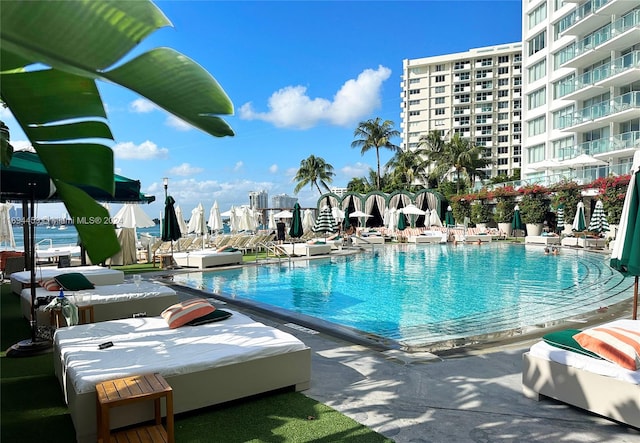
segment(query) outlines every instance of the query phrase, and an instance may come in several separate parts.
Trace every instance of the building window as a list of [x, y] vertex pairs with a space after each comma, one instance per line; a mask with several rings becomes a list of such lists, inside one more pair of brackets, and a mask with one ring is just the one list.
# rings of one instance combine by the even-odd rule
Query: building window
[[411, 89], [410, 91], [409, 89], [409, 94], [411, 95], [418, 94], [420, 93], [420, 89]]
[[546, 127], [545, 116], [542, 116], [527, 122], [528, 130], [528, 136], [534, 136], [542, 134], [546, 131]]
[[470, 117], [468, 116], [465, 116], [461, 117], [456, 117], [454, 121], [460, 125], [469, 125], [470, 121]]
[[421, 79], [417, 78], [412, 78], [414, 79], [410, 79], [409, 82], [410, 84], [414, 84], [419, 83]]
[[528, 41], [528, 55], [532, 55], [540, 51], [545, 48], [546, 44], [546, 31], [542, 31], [542, 32], [538, 34]]
[[434, 110], [434, 115], [444, 115], [445, 113], [445, 108], [438, 108]]
[[575, 89], [575, 74], [572, 74], [561, 79], [553, 83], [553, 91], [554, 99], [560, 98], [574, 91]]
[[[501, 143], [507, 143], [508, 141], [509, 136], [507, 135], [499, 135], [498, 138], [498, 142]], [[503, 147], [505, 148], [499, 148], [499, 153], [507, 153], [508, 147]], [[505, 152], [500, 152], [501, 149], [505, 149]]]
[[504, 74], [508, 74], [509, 72], [509, 67], [498, 67], [498, 74], [500, 75]]
[[445, 87], [443, 86], [437, 86], [439, 87], [435, 87], [435, 93], [445, 93]]
[[509, 90], [499, 90], [498, 93], [498, 97], [508, 97], [509, 95]]
[[[518, 146], [513, 146], [513, 155], [521, 155], [521, 146], [517, 145]], [[520, 161], [520, 159], [519, 159], [516, 161], [515, 159], [513, 160], [519, 163]]]
[[522, 61], [522, 57], [521, 54], [515, 54], [514, 56], [514, 60], [512, 60], [516, 63], [518, 63]]
[[513, 81], [514, 86], [520, 86], [522, 83], [522, 81], [521, 77], [515, 77], [514, 76]]
[[509, 59], [509, 57], [508, 55], [498, 56], [498, 63], [508, 63]]
[[498, 80], [498, 86], [508, 86], [509, 84], [509, 79], [507, 78], [501, 78], [499, 79]]
[[544, 59], [539, 62], [535, 64], [528, 68], [528, 78], [530, 83], [534, 82], [546, 76], [546, 59]]
[[557, 111], [553, 112], [553, 129], [562, 129], [571, 126], [573, 122], [574, 105], [569, 106]]
[[441, 119], [439, 119], [434, 121], [435, 126], [445, 126], [445, 120]]
[[507, 113], [499, 113], [498, 116], [498, 120], [508, 120], [509, 118], [509, 114]]
[[445, 65], [443, 64], [439, 64], [435, 66], [435, 71], [437, 72], [441, 72], [445, 70]]
[[532, 146], [528, 148], [528, 163], [534, 163], [542, 161], [545, 159], [545, 144], [540, 144], [538, 145]]
[[505, 132], [509, 131], [509, 125], [507, 124], [499, 124], [498, 127], [498, 131], [501, 132]]
[[498, 158], [498, 165], [507, 165], [509, 159], [507, 158]]
[[493, 62], [492, 58], [484, 58], [480, 60], [480, 65], [483, 66], [492, 66]]
[[482, 101], [491, 100], [492, 98], [492, 94], [487, 92], [483, 92], [479, 93], [476, 93], [476, 101]]
[[505, 101], [499, 101], [498, 104], [498, 108], [501, 109], [505, 109], [509, 108], [509, 102]]
[[409, 105], [416, 105], [420, 104], [421, 100], [409, 100]]
[[456, 70], [465, 69], [465, 66], [470, 62], [468, 61], [457, 61], [456, 63], [455, 61], [454, 68]]
[[416, 116], [420, 115], [420, 111], [410, 111], [409, 114], [409, 116]]
[[537, 90], [533, 92], [527, 96], [528, 109], [531, 110], [546, 104], [546, 87]]
[[435, 104], [444, 104], [445, 102], [445, 97], [439, 97], [435, 98]]
[[493, 71], [489, 70], [478, 70], [480, 71], [476, 71], [476, 75], [475, 78], [477, 79], [481, 78], [485, 78]]
[[454, 92], [461, 92], [465, 91], [465, 89], [470, 87], [470, 83], [459, 83], [454, 86]]
[[562, 159], [571, 156], [573, 149], [573, 137], [568, 137], [552, 142], [552, 150], [553, 150], [552, 154], [553, 158], [558, 158]]
[[530, 29], [534, 27], [541, 22], [546, 19], [547, 15], [547, 6], [546, 1], [529, 13], [528, 16], [528, 24]]
[[487, 123], [487, 116], [485, 115], [477, 115], [476, 118], [476, 124], [483, 124]]
[[438, 75], [436, 76], [435, 77], [435, 82], [439, 82], [438, 83], [446, 81], [445, 80], [445, 76], [443, 75]]

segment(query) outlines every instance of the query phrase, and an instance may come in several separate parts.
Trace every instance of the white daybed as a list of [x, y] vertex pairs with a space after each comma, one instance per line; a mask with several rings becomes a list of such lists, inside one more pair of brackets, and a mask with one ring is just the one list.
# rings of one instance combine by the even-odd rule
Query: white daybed
[[445, 243], [447, 239], [446, 234], [442, 232], [436, 231], [423, 231], [420, 235], [410, 236], [408, 238], [408, 243]]
[[478, 241], [485, 242], [492, 242], [492, 236], [487, 234], [468, 234], [465, 236], [464, 234], [460, 235], [455, 234], [456, 241], [461, 241], [467, 243], [477, 243]]
[[192, 267], [202, 269], [210, 267], [227, 265], [240, 264], [243, 256], [241, 251], [220, 252], [205, 249], [187, 252], [179, 252], [172, 254], [178, 266], [185, 267]]
[[[57, 329], [54, 338], [54, 362], [55, 372], [62, 387], [76, 431], [77, 442], [96, 442], [96, 404], [95, 385], [105, 380], [158, 371], [173, 389], [174, 413], [180, 413], [286, 387], [293, 387], [297, 390], [307, 389], [310, 383], [311, 359], [310, 349], [302, 342], [290, 334], [260, 323], [241, 313], [230, 311], [234, 314], [225, 320], [200, 326], [185, 326], [170, 330], [162, 317], [151, 317], [119, 320]], [[111, 414], [111, 427], [117, 428], [153, 418], [153, 402], [144, 402], [113, 410]], [[102, 350], [98, 350], [98, 344], [112, 341], [115, 346]]]
[[327, 243], [318, 244], [298, 243], [284, 243], [277, 246], [290, 255], [295, 255], [299, 256], [303, 255], [309, 257], [319, 255], [326, 255], [331, 253], [332, 248], [331, 244]]
[[525, 236], [525, 244], [532, 244], [553, 245], [560, 245], [561, 241], [559, 236], [545, 236], [539, 235], [541, 236]]
[[[138, 286], [132, 283], [96, 286], [92, 289], [77, 291], [65, 291], [65, 296], [80, 306], [92, 305], [96, 322], [130, 317], [134, 314], [143, 312], [150, 316], [157, 316], [165, 309], [178, 301], [176, 291], [167, 286], [157, 283], [142, 281]], [[23, 315], [26, 319], [31, 319], [31, 288], [26, 288], [21, 291], [21, 307]], [[45, 304], [38, 308], [38, 325], [50, 324], [50, 313], [44, 310]], [[36, 298], [56, 296], [57, 292], [51, 291], [38, 287], [36, 291]]]
[[[523, 368], [522, 379], [524, 395], [537, 401], [544, 395], [629, 425], [640, 428], [640, 370], [632, 371], [613, 363], [559, 348], [540, 341], [532, 346], [523, 356]], [[617, 326], [640, 331], [640, 320], [615, 320], [605, 326]]]
[[[46, 266], [44, 267], [36, 266], [36, 281], [51, 278], [64, 273], [82, 273], [93, 285], [106, 285], [119, 284], [124, 282], [124, 272], [122, 271], [95, 265], [59, 268]], [[12, 273], [10, 278], [12, 291], [19, 296], [22, 290], [30, 285], [31, 277], [30, 271], [23, 271]]]
[[385, 244], [385, 237], [378, 235], [362, 235], [360, 236], [353, 236], [352, 239], [355, 245], [361, 244], [359, 245], [378, 244]]

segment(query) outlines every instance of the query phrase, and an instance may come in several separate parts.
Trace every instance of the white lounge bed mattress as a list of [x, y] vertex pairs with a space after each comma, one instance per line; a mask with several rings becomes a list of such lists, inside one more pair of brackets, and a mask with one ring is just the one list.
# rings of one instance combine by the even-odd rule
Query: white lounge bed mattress
[[[528, 352], [524, 354], [523, 381], [523, 389], [526, 396], [538, 400], [541, 394], [636, 427], [640, 427], [640, 370], [632, 371], [613, 363], [559, 348], [540, 341], [533, 345]], [[640, 331], [640, 321], [623, 319], [613, 321], [602, 326], [615, 326]]]
[[[36, 269], [36, 281], [54, 277], [60, 274], [67, 273], [81, 273], [90, 281], [95, 285], [106, 285], [119, 284], [124, 282], [124, 272], [122, 271], [95, 265], [88, 266], [68, 267], [63, 268], [38, 266]], [[31, 276], [30, 271], [19, 271], [21, 272], [12, 273], [10, 278], [12, 291], [18, 295], [21, 293], [22, 289], [30, 284], [31, 280]]]
[[229, 265], [242, 263], [242, 252], [238, 251], [226, 252], [218, 252], [214, 250], [197, 250], [199, 251], [182, 252], [174, 253], [173, 257], [177, 264], [182, 267], [194, 267], [202, 269], [215, 266]]
[[[96, 288], [78, 291], [65, 291], [65, 295], [72, 301], [80, 305], [93, 305], [95, 322], [130, 317], [135, 313], [145, 312], [149, 316], [159, 315], [162, 311], [173, 304], [177, 303], [177, 295], [175, 290], [162, 284], [146, 281], [142, 281], [138, 286], [133, 283], [126, 283], [111, 285], [94, 286]], [[28, 319], [31, 317], [31, 288], [26, 288], [21, 291], [21, 305], [23, 316]], [[49, 324], [49, 313], [43, 310], [45, 306], [41, 306], [38, 312], [38, 324]], [[51, 291], [38, 287], [36, 291], [36, 298], [43, 298], [56, 296], [57, 292]]]
[[[294, 386], [298, 390], [308, 388], [310, 377], [310, 350], [305, 344], [290, 334], [262, 324], [239, 312], [231, 311], [233, 315], [225, 320], [200, 326], [185, 326], [170, 330], [162, 317], [133, 318], [58, 329], [54, 337], [54, 363], [56, 374], [63, 388], [77, 434], [78, 442], [95, 441], [96, 422], [95, 401], [95, 384], [106, 380], [150, 372], [160, 372], [174, 390], [174, 411], [178, 413], [288, 386]], [[145, 409], [138, 404], [129, 409], [118, 408], [112, 412], [112, 425], [118, 427], [135, 423], [142, 417], [152, 418], [152, 408]], [[113, 342], [114, 346], [100, 351], [97, 345], [107, 341]]]

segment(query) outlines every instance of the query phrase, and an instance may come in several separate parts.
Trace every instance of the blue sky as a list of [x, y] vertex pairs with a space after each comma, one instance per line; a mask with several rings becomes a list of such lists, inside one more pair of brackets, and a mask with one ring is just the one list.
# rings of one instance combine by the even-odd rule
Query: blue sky
[[[408, 1], [160, 1], [156, 3], [174, 26], [158, 30], [142, 43], [135, 53], [161, 46], [171, 47], [195, 60], [217, 79], [234, 104], [235, 114], [224, 118], [236, 132], [236, 137], [215, 138], [182, 123], [124, 88], [98, 82], [116, 142], [114, 146], [116, 173], [141, 180], [144, 193], [155, 195], [158, 201], [144, 208], [151, 217], [159, 217], [163, 203], [162, 177], [170, 177], [169, 190], [188, 219], [193, 208], [201, 201], [207, 212], [216, 199], [223, 212], [233, 205], [248, 204], [248, 191], [266, 189], [270, 196], [285, 193], [292, 195], [295, 184], [292, 179], [302, 160], [312, 154], [323, 158], [335, 168], [334, 186], [345, 187], [351, 178], [365, 176], [376, 164], [374, 150], [362, 157], [359, 150], [350, 147], [358, 122], [377, 117], [392, 120], [400, 130], [400, 87], [403, 59], [426, 57], [465, 51], [471, 48], [521, 41], [521, 0], [446, 0]], [[7, 111], [2, 111], [2, 118], [11, 130], [12, 143], [17, 147], [27, 144], [26, 138]], [[297, 195], [303, 207], [316, 206], [318, 191], [307, 187]], [[39, 208], [40, 215], [59, 216], [64, 210], [60, 205], [48, 204]], [[389, 160], [391, 152], [382, 152], [382, 164]]]

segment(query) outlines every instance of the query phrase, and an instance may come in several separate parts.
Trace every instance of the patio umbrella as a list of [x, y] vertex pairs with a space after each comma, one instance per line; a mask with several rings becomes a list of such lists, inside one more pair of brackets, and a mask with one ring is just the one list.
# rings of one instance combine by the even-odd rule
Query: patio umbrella
[[173, 241], [177, 240], [181, 237], [181, 233], [174, 207], [175, 201], [172, 196], [167, 196], [165, 203], [165, 208], [162, 226], [161, 235], [162, 241], [171, 241], [171, 249], [172, 263], [173, 261]]
[[188, 233], [194, 233], [198, 235], [204, 235], [206, 232], [206, 227], [204, 217], [204, 206], [200, 203], [191, 211], [191, 217], [188, 224]]
[[574, 167], [594, 166], [601, 165], [605, 165], [608, 163], [586, 154], [582, 154], [578, 156], [561, 162], [560, 164], [561, 166]]
[[274, 214], [274, 218], [277, 219], [287, 218], [291, 218], [293, 217], [293, 213], [292, 212], [287, 210], [284, 210]]
[[433, 226], [442, 227], [443, 225], [441, 220], [436, 209], [432, 209], [430, 213], [428, 226]]
[[217, 200], [215, 200], [213, 205], [210, 211], [208, 222], [209, 229], [213, 232], [217, 232], [223, 230], [222, 216], [221, 216]]
[[388, 220], [387, 227], [390, 229], [397, 229], [397, 221], [398, 223], [397, 216], [397, 211], [395, 208], [391, 208], [390, 210], [389, 208]]
[[185, 222], [183, 214], [181, 209], [179, 205], [176, 205], [175, 208], [176, 218], [177, 218], [181, 233], [187, 233], [188, 229], [186, 222]]
[[314, 225], [314, 221], [313, 212], [311, 209], [306, 209], [304, 212], [302, 223], [303, 231], [308, 232], [306, 231], [311, 231]]
[[[356, 211], [349, 213], [349, 217], [345, 219], [347, 220], [350, 218], [363, 218], [365, 219], [370, 218], [373, 216], [362, 211], [356, 210]], [[347, 229], [347, 227], [344, 228]], [[349, 224], [350, 226], [350, 221]]]
[[269, 212], [268, 225], [268, 229], [271, 231], [275, 231], [277, 228], [273, 210], [270, 210]]
[[564, 229], [564, 204], [560, 204], [557, 210], [556, 231], [559, 233], [563, 231]]
[[609, 225], [604, 210], [602, 200], [597, 200], [594, 210], [591, 217], [588, 229], [589, 231], [601, 233], [605, 231], [609, 231]]
[[119, 228], [142, 228], [155, 226], [155, 222], [143, 211], [139, 204], [125, 203], [113, 218]]
[[573, 232], [583, 232], [586, 228], [586, 224], [584, 212], [584, 205], [581, 201], [577, 205], [576, 215], [575, 215], [572, 227]]
[[[512, 222], [512, 230], [520, 230], [524, 227], [523, 226], [520, 214], [520, 210], [519, 205], [515, 205], [514, 212]], [[517, 239], [517, 232], [515, 236]]]
[[330, 233], [334, 233], [337, 229], [337, 225], [329, 207], [324, 207], [318, 216], [312, 229], [315, 232]]
[[10, 203], [0, 203], [0, 244], [5, 244], [9, 247], [14, 248], [16, 247], [11, 220], [9, 212], [13, 205]]
[[293, 215], [289, 232], [290, 237], [296, 238], [300, 238], [303, 234], [304, 230], [303, 229], [301, 211], [300, 205], [296, 202], [293, 209]]
[[448, 205], [447, 210], [445, 216], [445, 224], [447, 227], [454, 226], [455, 226], [455, 222], [452, 211], [452, 207]]
[[638, 287], [640, 272], [640, 155], [640, 151], [635, 151], [631, 172], [632, 176], [629, 184], [624, 202], [618, 231], [611, 257], [610, 265], [615, 269], [626, 275], [635, 276], [634, 286], [633, 311], [632, 319], [637, 320], [638, 292]]
[[403, 231], [407, 227], [404, 213], [400, 210], [399, 212], [398, 210], [398, 218], [397, 229], [401, 231]]
[[416, 216], [423, 215], [427, 214], [422, 210], [417, 207], [413, 204], [409, 204], [404, 207], [404, 208], [400, 209], [400, 212], [407, 215], [411, 215], [410, 219], [411, 221], [411, 227], [415, 227], [415, 222]]

